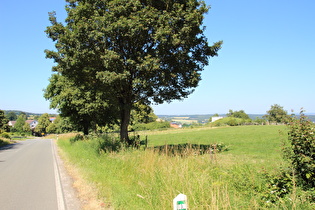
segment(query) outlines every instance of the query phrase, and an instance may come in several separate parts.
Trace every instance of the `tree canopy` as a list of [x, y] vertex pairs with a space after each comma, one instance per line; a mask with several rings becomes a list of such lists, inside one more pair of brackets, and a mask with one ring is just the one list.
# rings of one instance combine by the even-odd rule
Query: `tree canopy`
[[285, 123], [288, 117], [287, 111], [284, 110], [283, 107], [277, 104], [275, 104], [271, 106], [270, 110], [268, 110], [266, 115], [264, 115], [264, 118], [270, 122], [281, 123]]
[[[209, 57], [216, 56], [223, 42], [216, 42], [210, 47], [204, 34], [203, 16], [209, 9], [203, 1], [193, 0], [178, 0], [174, 1], [164, 0], [153, 1], [149, 0], [67, 0], [66, 10], [68, 15], [64, 24], [57, 21], [55, 13], [50, 13], [49, 17], [52, 25], [47, 28], [46, 32], [49, 38], [56, 42], [55, 46], [57, 51], [46, 50], [46, 57], [54, 60], [58, 64], [51, 69], [58, 74], [53, 75], [45, 94], [46, 99], [52, 100], [51, 106], [60, 110], [62, 115], [70, 117], [78, 122], [86, 120], [85, 132], [94, 123], [112, 123], [115, 118], [120, 124], [120, 135], [122, 141], [128, 141], [128, 125], [130, 121], [130, 113], [137, 103], [148, 105], [183, 99], [193, 92], [201, 79], [201, 72], [208, 63]], [[100, 120], [93, 119], [101, 114]], [[71, 87], [75, 87], [72, 93]]]
[[4, 112], [3, 110], [0, 110], [0, 133], [7, 130], [8, 128], [8, 124], [9, 120], [5, 117]]
[[27, 118], [25, 114], [20, 114], [18, 117], [16, 122], [13, 128], [12, 127], [12, 131], [14, 131], [18, 132], [23, 133], [26, 127], [25, 125]]
[[246, 114], [244, 110], [235, 111], [231, 110], [230, 109], [228, 114], [227, 112], [227, 116], [230, 117], [245, 119], [250, 119], [250, 117]]
[[78, 129], [83, 131], [86, 135], [89, 131], [90, 128], [95, 129], [96, 124], [101, 126], [113, 123], [115, 122], [115, 106], [109, 103], [109, 99], [106, 95], [106, 89], [102, 88], [100, 84], [88, 84], [78, 83], [60, 74], [53, 74], [50, 79], [50, 83], [47, 88], [44, 95], [46, 99], [50, 99], [51, 103], [50, 106], [54, 108], [58, 108], [62, 116], [69, 118], [70, 121], [77, 125]]
[[35, 128], [35, 132], [42, 133], [47, 133], [46, 129], [48, 128], [51, 123], [50, 118], [49, 120], [49, 115], [46, 113], [44, 114], [39, 117], [37, 126]]
[[10, 112], [6, 114], [6, 118], [10, 120], [10, 121], [14, 121], [18, 118], [17, 117], [16, 113], [11, 111], [12, 112]]

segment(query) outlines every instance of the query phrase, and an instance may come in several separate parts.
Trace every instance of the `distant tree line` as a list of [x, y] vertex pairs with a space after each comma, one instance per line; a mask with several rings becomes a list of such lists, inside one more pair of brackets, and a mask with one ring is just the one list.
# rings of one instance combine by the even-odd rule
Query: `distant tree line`
[[[42, 135], [40, 134], [55, 133], [65, 133], [74, 131], [78, 130], [69, 122], [68, 122], [67, 118], [63, 118], [59, 115], [50, 115], [46, 113], [41, 115], [37, 114], [36, 115], [30, 114], [27, 115], [25, 112], [9, 111], [5, 116], [4, 111], [0, 110], [0, 133], [7, 132], [15, 133], [20, 134], [26, 135], [37, 134]], [[36, 120], [38, 123], [34, 129], [32, 130], [29, 123], [27, 123], [27, 120]], [[9, 121], [15, 121], [14, 126], [9, 126]], [[56, 117], [53, 122], [49, 119], [52, 117]], [[16, 114], [19, 113], [19, 115]]]
[[[285, 124], [287, 123], [290, 116], [288, 115], [287, 111], [285, 111], [283, 107], [277, 104], [275, 104], [271, 106], [271, 108], [266, 112], [268, 113], [261, 118], [257, 118], [253, 120], [250, 118], [248, 114], [246, 114], [244, 110], [235, 111], [231, 110], [225, 115], [227, 116], [223, 118], [211, 123], [212, 126], [219, 126], [226, 125], [230, 126], [247, 125], [253, 125], [274, 124]], [[217, 117], [220, 115], [216, 114], [211, 117], [209, 121], [211, 122], [212, 121], [212, 117]]]
[[[80, 131], [79, 125], [75, 123], [67, 117], [60, 115], [50, 115], [46, 113], [41, 115], [36, 115], [18, 111], [13, 111], [5, 112], [0, 110], [0, 133], [4, 132], [8, 132], [26, 135], [30, 135], [55, 134], [67, 133], [69, 132]], [[157, 122], [158, 117], [154, 113], [152, 107], [140, 104], [131, 112], [131, 117], [130, 124], [128, 130], [130, 131], [149, 130], [165, 128], [169, 128], [169, 122]], [[119, 132], [119, 127], [114, 125], [112, 126], [96, 126], [94, 130], [91, 129], [89, 132], [96, 132], [100, 133], [109, 132]], [[26, 120], [36, 120], [37, 124], [35, 128], [31, 129], [30, 125]], [[9, 121], [15, 121], [14, 126], [9, 126]], [[49, 119], [54, 116], [54, 121]]]
[[[41, 134], [53, 133], [56, 134], [66, 133], [76, 131], [80, 131], [80, 126], [72, 121], [69, 117], [65, 117], [62, 115], [50, 115], [46, 113], [41, 115], [27, 115], [22, 111], [18, 116], [14, 111], [8, 112], [5, 116], [4, 111], [0, 111], [0, 132], [12, 132], [28, 134], [34, 133]], [[244, 110], [229, 110], [225, 117], [216, 121], [211, 123], [212, 126], [222, 126], [226, 125], [230, 126], [247, 125], [281, 124], [287, 123], [290, 117], [283, 107], [277, 104], [271, 105], [271, 107], [262, 118], [251, 119], [248, 114], [246, 114]], [[131, 131], [150, 130], [169, 128], [170, 126], [168, 121], [157, 122], [158, 117], [154, 113], [152, 107], [142, 104], [137, 104], [131, 113], [130, 123], [127, 130]], [[106, 133], [104, 132], [119, 132], [119, 125], [110, 125], [101, 126], [97, 125], [88, 132]], [[25, 121], [30, 118], [36, 119], [38, 123], [34, 130], [31, 130], [30, 125]], [[14, 127], [9, 127], [7, 122], [17, 119]], [[53, 122], [49, 120], [51, 116], [55, 117]], [[217, 117], [220, 115], [216, 114], [212, 117]], [[208, 120], [211, 122], [211, 118]]]

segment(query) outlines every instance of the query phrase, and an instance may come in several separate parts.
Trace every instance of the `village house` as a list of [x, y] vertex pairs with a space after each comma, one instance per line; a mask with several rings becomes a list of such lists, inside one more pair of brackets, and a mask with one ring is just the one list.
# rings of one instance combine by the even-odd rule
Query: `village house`
[[171, 122], [170, 125], [170, 127], [175, 128], [182, 128], [182, 124], [177, 122]]
[[[31, 130], [32, 130], [38, 125], [38, 121], [36, 120], [26, 120], [26, 121], [30, 126]], [[14, 126], [16, 122], [17, 121], [9, 121], [8, 125], [11, 127], [15, 127]]]
[[14, 126], [16, 122], [17, 121], [9, 121], [8, 124], [10, 127], [14, 127]]
[[31, 130], [32, 130], [38, 125], [38, 121], [34, 120], [26, 120], [26, 121], [30, 126]]
[[220, 119], [225, 118], [223, 117], [217, 116], [219, 117], [212, 117], [212, 121], [210, 122], [214, 122]]

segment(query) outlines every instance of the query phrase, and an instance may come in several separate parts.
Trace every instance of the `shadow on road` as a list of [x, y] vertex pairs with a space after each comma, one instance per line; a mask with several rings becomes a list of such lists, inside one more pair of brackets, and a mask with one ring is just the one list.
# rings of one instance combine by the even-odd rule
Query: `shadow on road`
[[21, 143], [17, 142], [12, 144], [11, 144], [0, 147], [0, 153], [7, 150], [14, 149], [15, 149], [21, 145]]

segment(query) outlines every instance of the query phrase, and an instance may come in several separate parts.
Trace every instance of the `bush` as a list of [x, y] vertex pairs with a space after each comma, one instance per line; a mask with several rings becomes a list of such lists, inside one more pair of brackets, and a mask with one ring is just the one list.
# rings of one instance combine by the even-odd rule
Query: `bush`
[[2, 138], [10, 139], [11, 141], [11, 136], [7, 133], [5, 132], [0, 135]]
[[96, 148], [96, 151], [99, 153], [106, 152], [104, 153], [115, 152], [119, 152], [123, 147], [124, 146], [119, 139], [120, 138], [114, 137], [106, 134], [97, 138], [98, 144]]
[[120, 139], [117, 137], [112, 136], [108, 134], [96, 134], [91, 133], [91, 134], [85, 136], [81, 134], [77, 134], [73, 137], [69, 139], [71, 144], [75, 144], [79, 141], [83, 141], [89, 145], [90, 147], [94, 149], [96, 153], [101, 154], [101, 153], [118, 152], [122, 149], [125, 145], [121, 143]]
[[226, 117], [224, 118], [223, 118], [211, 123], [211, 126], [217, 126], [215, 127], [224, 126], [235, 126], [244, 125], [248, 125], [252, 124], [252, 120], [250, 119], [244, 119], [232, 117]]
[[262, 199], [267, 206], [272, 206], [280, 201], [295, 202], [291, 200], [292, 196], [300, 200], [307, 200], [313, 202], [315, 201], [315, 150], [315, 125], [304, 115], [302, 110], [299, 118], [293, 117], [289, 118], [288, 123], [288, 145], [285, 144], [284, 149], [285, 158], [288, 158], [291, 169], [281, 169], [278, 173], [271, 175], [267, 173], [264, 173], [267, 189], [262, 195]]
[[146, 123], [136, 124], [132, 126], [132, 130], [136, 131], [149, 130], [159, 130], [163, 129], [170, 128], [170, 123], [168, 122], [153, 122], [149, 123]]
[[0, 138], [0, 147], [7, 145], [9, 143], [7, 141], [3, 140]]
[[84, 136], [81, 134], [76, 134], [74, 137], [70, 138], [70, 142], [72, 143], [76, 143], [74, 142], [82, 140], [84, 139]]
[[190, 144], [186, 143], [184, 144], [180, 144], [174, 145], [172, 144], [159, 146], [155, 146], [153, 149], [161, 154], [166, 154], [172, 156], [182, 156], [195, 155], [212, 154], [219, 153], [224, 151], [228, 151], [228, 147], [226, 145], [219, 143], [221, 144], [202, 145], [204, 144]]
[[299, 118], [294, 117], [290, 117], [288, 126], [289, 130], [288, 134], [288, 138], [290, 145], [286, 149], [286, 156], [291, 163], [296, 175], [299, 182], [305, 189], [310, 189], [315, 188], [315, 125], [303, 114], [302, 110]]
[[262, 173], [265, 178], [267, 183], [266, 184], [266, 191], [262, 193], [262, 199], [265, 203], [266, 206], [270, 205], [279, 201], [279, 198], [283, 198], [287, 196], [288, 194], [292, 192], [294, 185], [294, 183], [293, 178], [294, 180], [293, 174], [291, 169], [280, 169], [279, 173], [274, 174], [270, 174], [266, 172]]

